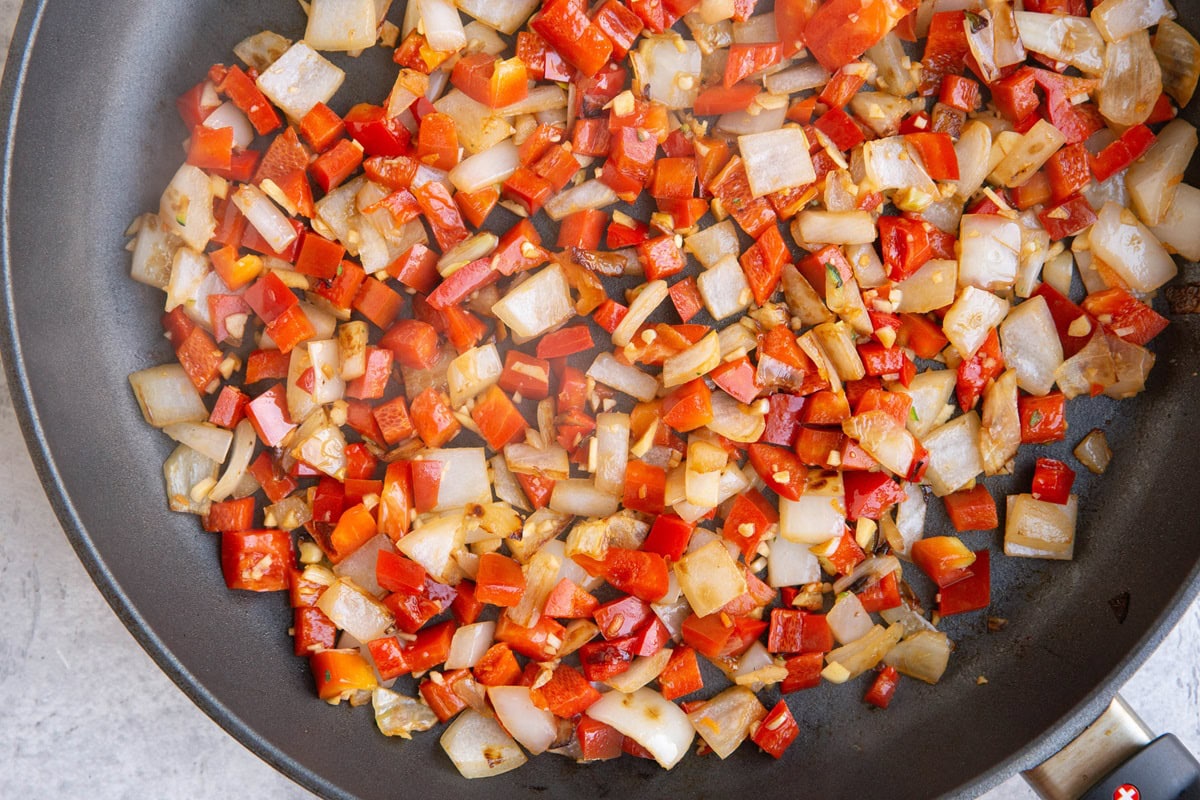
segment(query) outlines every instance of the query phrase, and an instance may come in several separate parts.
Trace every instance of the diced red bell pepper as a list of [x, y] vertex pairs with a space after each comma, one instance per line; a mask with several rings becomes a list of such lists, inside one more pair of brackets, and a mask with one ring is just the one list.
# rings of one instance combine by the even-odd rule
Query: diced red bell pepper
[[903, 280], [919, 270], [933, 255], [927, 228], [928, 223], [895, 216], [885, 215], [878, 218], [879, 236], [884, 264], [891, 279], [895, 281]]
[[597, 599], [568, 578], [563, 578], [555, 587], [547, 597], [543, 613], [551, 617], [562, 619], [584, 619], [592, 617], [599, 604]]
[[785, 694], [805, 689], [814, 688], [820, 685], [821, 679], [821, 673], [824, 667], [824, 654], [820, 652], [811, 652], [795, 655], [785, 661], [784, 666], [788, 669], [788, 674], [780, 684], [780, 691]]
[[1060, 441], [1065, 438], [1066, 425], [1065, 412], [1065, 396], [1058, 391], [1042, 397], [1021, 395], [1018, 399], [1018, 408], [1021, 426], [1021, 440], [1023, 444], [1036, 444]]
[[481, 436], [494, 451], [502, 450], [505, 445], [523, 436], [527, 427], [527, 423], [511, 400], [499, 386], [492, 385], [480, 395], [471, 411], [471, 417], [479, 428]]
[[623, 639], [631, 636], [651, 621], [655, 615], [648, 602], [633, 596], [627, 596], [598, 606], [593, 615], [602, 636], [609, 640]]
[[374, 688], [377, 683], [375, 672], [365, 658], [356, 650], [343, 650], [332, 649], [313, 652], [308, 659], [315, 681], [317, 694], [322, 700], [331, 701], [360, 690], [368, 690]]
[[729, 46], [723, 81], [724, 87], [729, 88], [749, 77], [780, 62], [782, 55], [782, 47], [777, 41], [768, 43], [735, 43]]
[[1036, 461], [1032, 485], [1032, 494], [1035, 499], [1062, 505], [1068, 502], [1075, 477], [1075, 473], [1071, 468], [1061, 461], [1047, 458], [1040, 458]]
[[978, 484], [970, 490], [962, 490], [943, 497], [948, 515], [957, 532], [983, 530], [992, 530], [999, 526], [996, 502], [985, 485]]
[[586, 762], [609, 760], [620, 757], [624, 738], [622, 734], [614, 728], [606, 724], [592, 719], [585, 714], [581, 716], [575, 730], [575, 737], [579, 744], [581, 753], [580, 760]]
[[697, 97], [693, 106], [693, 112], [698, 116], [712, 116], [730, 113], [747, 109], [762, 90], [758, 84], [746, 82], [736, 84], [730, 87], [720, 86], [714, 86], [703, 89]]
[[878, 673], [871, 686], [864, 697], [865, 702], [885, 710], [892, 702], [899, 679], [899, 673], [894, 667], [884, 666]]
[[460, 431], [461, 425], [454, 416], [450, 404], [449, 397], [435, 387], [430, 386], [414, 399], [411, 405], [412, 420], [417, 433], [429, 448], [439, 448], [449, 443]]
[[780, 699], [772, 709], [754, 730], [751, 736], [752, 741], [765, 752], [777, 759], [781, 758], [786, 750], [799, 735], [799, 728], [784, 699]]
[[765, 444], [753, 444], [748, 447], [750, 463], [767, 486], [779, 496], [789, 500], [799, 500], [805, 489], [808, 471], [795, 454], [783, 448]]
[[530, 27], [536, 32], [568, 62], [589, 77], [594, 75], [608, 62], [613, 50], [612, 42], [605, 36], [602, 30], [587, 17], [584, 5], [580, 0], [554, 0], [544, 6], [540, 15], [530, 23]]
[[902, 603], [896, 572], [892, 572], [867, 584], [857, 595], [864, 609], [870, 613], [875, 613], [880, 611], [899, 607]]
[[628, 670], [635, 657], [633, 650], [633, 636], [622, 639], [594, 641], [584, 644], [578, 651], [582, 671], [588, 681], [605, 681]]
[[957, 537], [947, 536], [935, 536], [921, 539], [913, 543], [911, 550], [913, 560], [940, 588], [944, 588], [968, 576], [976, 557]]
[[285, 386], [281, 383], [273, 386], [249, 402], [246, 407], [246, 413], [260, 439], [270, 447], [276, 447], [297, 425], [291, 420], [287, 407]]
[[916, 8], [914, 0], [875, 0], [865, 3], [860, 0], [833, 0], [820, 6], [816, 12], [805, 24], [804, 37], [810, 53], [828, 70], [833, 72], [860, 56], [881, 39], [905, 16]]
[[670, 561], [675, 562], [682, 558], [694, 529], [694, 524], [685, 521], [673, 514], [658, 516], [651, 527], [650, 531], [642, 546], [645, 551], [659, 554]]
[[280, 591], [290, 589], [290, 571], [295, 566], [291, 535], [285, 531], [275, 530], [249, 530], [245, 531], [223, 531], [221, 537], [221, 560], [223, 573], [227, 588], [259, 592]]
[[1088, 201], [1082, 195], [1076, 195], [1053, 207], [1044, 209], [1038, 213], [1038, 218], [1053, 242], [1081, 232], [1095, 223], [1097, 216]]
[[259, 90], [254, 81], [238, 66], [234, 65], [228, 69], [223, 79], [217, 87], [218, 91], [226, 95], [247, 117], [259, 135], [266, 135], [282, 125], [281, 119], [265, 95]]
[[1156, 312], [1148, 305], [1121, 288], [1111, 288], [1092, 293], [1085, 298], [1082, 303], [1083, 309], [1094, 317], [1112, 334], [1137, 345], [1145, 345], [1167, 327], [1167, 320]]
[[891, 507], [905, 498], [904, 489], [885, 472], [845, 471], [843, 476], [845, 491], [847, 519], [852, 521], [861, 518], [867, 518], [877, 520]]
[[243, 531], [251, 529], [253, 525], [255, 502], [253, 497], [237, 499], [211, 503], [210, 507], [203, 519], [203, 526], [205, 530], [210, 532]]
[[944, 617], [953, 614], [985, 609], [990, 603], [990, 553], [986, 550], [975, 551], [975, 559], [970, 568], [970, 575], [948, 586], [941, 587], [938, 594], [939, 606], [939, 614]]
[[647, 602], [657, 602], [667, 593], [669, 578], [668, 569], [665, 559], [658, 553], [610, 547], [604, 561], [604, 579], [617, 589]]
[[695, 651], [691, 646], [683, 645], [674, 649], [665, 667], [657, 678], [662, 695], [670, 701], [703, 689], [703, 681]]
[[1144, 154], [1155, 142], [1156, 138], [1152, 131], [1144, 125], [1135, 125], [1124, 131], [1119, 138], [1108, 145], [1096, 155], [1089, 157], [1092, 171], [1098, 181], [1103, 181], [1130, 165]]
[[543, 706], [556, 716], [566, 720], [577, 717], [601, 697], [600, 692], [593, 687], [581, 672], [566, 664], [560, 664], [555, 668], [549, 681], [530, 691], [534, 702]]
[[965, 412], [974, 408], [989, 382], [993, 380], [1003, 372], [1005, 365], [1002, 351], [996, 329], [990, 329], [984, 342], [972, 357], [960, 363], [957, 372], [956, 395], [960, 406]]

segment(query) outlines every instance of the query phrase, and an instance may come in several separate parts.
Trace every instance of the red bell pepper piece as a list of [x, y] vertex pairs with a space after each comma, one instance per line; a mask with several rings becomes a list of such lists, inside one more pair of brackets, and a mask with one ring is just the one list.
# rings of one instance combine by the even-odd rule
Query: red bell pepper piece
[[795, 454], [781, 447], [763, 444], [753, 444], [748, 447], [750, 463], [768, 487], [781, 497], [791, 500], [799, 500], [805, 489], [808, 471]]
[[595, 75], [608, 61], [613, 51], [613, 44], [604, 34], [601, 28], [587, 17], [584, 5], [580, 0], [552, 0], [543, 7], [540, 15], [529, 26], [537, 33], [570, 64], [589, 77]]
[[1091, 293], [1082, 302], [1083, 309], [1093, 316], [1112, 334], [1137, 345], [1145, 345], [1167, 327], [1167, 320], [1127, 291], [1120, 288], [1112, 288]]
[[884, 666], [878, 673], [870, 688], [864, 696], [864, 700], [868, 703], [882, 709], [886, 709], [892, 700], [899, 680], [899, 673], [894, 667]]
[[957, 372], [956, 395], [960, 406], [964, 412], [974, 408], [989, 382], [997, 377], [1003, 372], [1005, 364], [996, 329], [991, 329], [979, 350], [971, 358], [960, 363]]
[[1066, 425], [1065, 412], [1065, 396], [1058, 391], [1042, 397], [1021, 395], [1018, 399], [1018, 408], [1021, 425], [1021, 440], [1023, 444], [1036, 444], [1060, 441], [1065, 438]]
[[944, 588], [968, 576], [970, 568], [977, 558], [957, 537], [945, 536], [938, 536], [921, 539], [913, 543], [911, 550], [913, 560], [940, 588]]
[[984, 609], [990, 604], [990, 553], [986, 550], [975, 551], [975, 559], [970, 568], [970, 574], [962, 580], [940, 588], [938, 596], [939, 604], [939, 613], [942, 617], [954, 614]]
[[275, 530], [249, 530], [245, 531], [226, 531], [221, 533], [221, 559], [223, 575], [228, 588], [259, 592], [282, 591], [290, 588], [290, 572], [294, 565], [291, 535], [285, 531]]
[[904, 499], [905, 495], [903, 488], [887, 474], [882, 472], [846, 471], [843, 474], [847, 514], [847, 519], [852, 521], [861, 518], [867, 518], [877, 520], [892, 506]]
[[859, 0], [833, 0], [820, 6], [805, 25], [805, 40], [812, 55], [829, 71], [833, 72], [860, 56], [881, 39], [906, 15], [915, 9], [917, 4], [911, 0], [874, 0], [870, 3]]
[[1032, 487], [1032, 495], [1036, 499], [1063, 505], [1068, 502], [1075, 477], [1075, 472], [1063, 462], [1054, 459], [1044, 458], [1039, 458], [1035, 465]]
[[751, 736], [752, 741], [764, 751], [777, 759], [781, 758], [786, 750], [799, 735], [799, 728], [785, 701], [781, 698], [756, 728]]

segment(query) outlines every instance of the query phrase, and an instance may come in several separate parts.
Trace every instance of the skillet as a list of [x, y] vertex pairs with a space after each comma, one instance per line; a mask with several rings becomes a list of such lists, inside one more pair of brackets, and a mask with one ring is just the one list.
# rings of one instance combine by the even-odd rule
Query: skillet
[[[803, 734], [779, 763], [743, 746], [727, 763], [689, 757], [670, 773], [637, 758], [584, 767], [548, 755], [498, 779], [466, 782], [457, 775], [430, 732], [409, 743], [379, 736], [366, 709], [330, 708], [315, 699], [306, 664], [290, 656], [287, 598], [227, 592], [219, 573], [217, 538], [201, 532], [194, 519], [170, 513], [163, 501], [161, 465], [172, 444], [143, 423], [126, 381], [129, 372], [172, 359], [168, 343], [155, 331], [162, 295], [130, 281], [122, 231], [137, 214], [152, 208], [181, 158], [182, 131], [172, 103], [214, 61], [228, 61], [233, 43], [265, 27], [297, 39], [305, 22], [295, 3], [212, 0], [154, 4], [113, 0], [81, 16], [79, 4], [60, 0], [29, 1], [22, 10], [5, 75], [4, 163], [0, 168], [4, 315], [0, 344], [28, 446], [65, 532], [110, 605], [146, 650], [194, 702], [255, 753], [311, 790], [330, 798], [386, 798], [420, 787], [422, 798], [489, 798], [506, 795], [562, 797], [772, 797], [972, 796], [1050, 755], [1095, 718], [1195, 596], [1200, 565], [1200, 522], [1190, 501], [1200, 496], [1196, 398], [1200, 393], [1200, 350], [1196, 322], [1180, 317], [1155, 342], [1160, 357], [1145, 393], [1134, 401], [1072, 403], [1069, 439], [1042, 452], [1068, 460], [1070, 447], [1093, 427], [1105, 427], [1117, 455], [1102, 480], [1080, 475], [1081, 515], [1074, 563], [999, 558], [994, 562], [992, 615], [1009, 620], [1003, 632], [987, 633], [984, 614], [963, 615], [942, 625], [958, 646], [946, 676], [936, 688], [908, 680], [901, 697], [885, 714], [868, 711], [855, 688], [829, 686], [788, 696]], [[341, 112], [352, 99], [383, 96], [390, 84], [387, 54], [376, 48], [355, 65], [334, 106]], [[1028, 486], [1033, 454], [1023, 452], [1015, 474], [998, 490]], [[969, 534], [969, 546], [999, 548], [998, 534]], [[1179, 19], [1188, 26], [1198, 0], [1180, 0]], [[932, 513], [929, 534], [946, 523]]]

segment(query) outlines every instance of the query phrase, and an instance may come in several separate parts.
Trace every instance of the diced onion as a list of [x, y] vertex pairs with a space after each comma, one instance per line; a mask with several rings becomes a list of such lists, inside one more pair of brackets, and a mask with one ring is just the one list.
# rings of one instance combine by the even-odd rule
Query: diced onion
[[774, 588], [786, 586], [799, 586], [820, 581], [821, 577], [820, 565], [817, 558], [805, 544], [795, 542], [780, 536], [771, 542], [768, 558], [768, 585]]
[[773, 73], [765, 78], [765, 84], [767, 91], [778, 94], [792, 94], [797, 92], [811, 90], [825, 85], [829, 79], [829, 73], [825, 68], [815, 61], [801, 63], [788, 69]]
[[342, 51], [361, 50], [372, 46], [376, 40], [377, 23], [374, 0], [311, 0], [304, 40], [315, 49], [329, 51]]
[[571, 515], [589, 517], [603, 517], [616, 513], [620, 504], [619, 498], [598, 489], [593, 481], [585, 479], [556, 480], [550, 499], [549, 506], [552, 510]]
[[300, 120], [318, 103], [327, 103], [340, 87], [345, 77], [345, 72], [326, 59], [301, 40], [295, 43], [272, 64], [257, 80], [257, 86], [272, 102], [294, 120]]
[[551, 198], [544, 206], [545, 213], [554, 221], [560, 221], [568, 215], [581, 211], [603, 208], [616, 203], [619, 199], [615, 192], [605, 184], [597, 180], [589, 180], [577, 186], [567, 189]]
[[517, 442], [507, 445], [504, 449], [504, 456], [510, 470], [515, 473], [533, 475], [558, 480], [568, 478], [570, 472], [569, 457], [565, 449], [555, 443], [542, 448], [535, 447], [529, 444]]
[[682, 591], [697, 616], [705, 616], [718, 611], [729, 602], [747, 591], [747, 584], [740, 567], [722, 543], [714, 540], [701, 548], [682, 557], [674, 566], [674, 571]]
[[1175, 11], [1166, 0], [1104, 0], [1094, 6], [1090, 16], [1099, 31], [1108, 42], [1117, 42], [1136, 32], [1144, 30], [1158, 24], [1162, 19], [1175, 19]]
[[1106, 471], [1112, 457], [1112, 452], [1107, 442], [1106, 436], [1102, 430], [1094, 429], [1083, 438], [1074, 450], [1075, 457], [1094, 474], [1101, 474]]
[[804, 210], [797, 215], [793, 224], [798, 240], [826, 244], [848, 245], [853, 244], [868, 244], [875, 241], [877, 234], [874, 219], [869, 212], [856, 210], [840, 212], [813, 210]]
[[1018, 396], [1017, 373], [1015, 369], [1008, 369], [988, 386], [983, 399], [980, 436], [980, 453], [986, 475], [1002, 474], [1010, 471], [1011, 463], [1021, 443], [1021, 427], [1017, 402]]
[[721, 320], [739, 313], [746, 309], [753, 297], [744, 273], [735, 255], [726, 255], [717, 260], [713, 265], [697, 276], [697, 287], [708, 311], [714, 320]]
[[677, 706], [652, 689], [642, 688], [630, 694], [612, 691], [604, 695], [586, 710], [588, 717], [611, 726], [646, 749], [664, 769], [670, 769], [686, 755], [696, 734], [687, 715]]
[[1047, 394], [1054, 386], [1055, 372], [1063, 362], [1063, 351], [1051, 313], [1045, 299], [1039, 295], [1026, 300], [1015, 307], [1001, 324], [999, 331], [1005, 363], [1016, 371], [1018, 384], [1024, 391], [1040, 396]]
[[1200, 75], [1200, 44], [1181, 26], [1169, 20], [1162, 20], [1158, 26], [1153, 41], [1153, 48], [1162, 72], [1163, 88], [1181, 107], [1189, 105]]
[[846, 514], [844, 488], [841, 472], [815, 472], [810, 474], [804, 494], [796, 501], [783, 498], [779, 499], [780, 513], [779, 532], [782, 537], [796, 543], [810, 544], [820, 544], [841, 536], [845, 529]]
[[219, 465], [213, 460], [183, 444], [179, 444], [165, 461], [163, 467], [164, 481], [170, 510], [177, 512], [201, 515], [207, 513], [210, 503], [206, 492], [198, 497], [195, 488], [210, 486], [216, 481]]
[[1099, 111], [1109, 123], [1118, 126], [1131, 126], [1144, 122], [1152, 111], [1157, 98], [1163, 92], [1161, 70], [1150, 44], [1149, 34], [1143, 30], [1131, 34], [1119, 41], [1109, 43], [1105, 52], [1105, 59], [1097, 94]]
[[946, 634], [937, 631], [921, 630], [911, 635], [891, 649], [884, 658], [884, 662], [907, 676], [935, 685], [945, 672], [951, 650], [951, 644]]
[[449, 179], [459, 191], [470, 193], [501, 183], [512, 175], [520, 165], [517, 147], [511, 140], [507, 139], [483, 151], [467, 157], [450, 170]]
[[456, 717], [440, 738], [440, 744], [461, 774], [467, 778], [479, 778], [502, 774], [525, 764], [527, 759], [517, 743], [494, 718], [487, 717], [472, 709], [466, 709]]
[[129, 380], [145, 421], [152, 426], [162, 428], [172, 424], [188, 422], [200, 422], [208, 419], [208, 410], [181, 365], [174, 363], [130, 373]]
[[622, 494], [624, 487], [624, 478], [628, 459], [630, 436], [630, 419], [628, 414], [612, 412], [598, 414], [596, 418], [596, 460], [595, 483], [598, 490], [615, 495]]
[[645, 97], [651, 101], [660, 103], [669, 109], [684, 109], [693, 105], [700, 90], [701, 64], [702, 57], [700, 46], [694, 41], [680, 39], [677, 34], [663, 35], [649, 35], [642, 37], [639, 47], [629, 55], [634, 72], [634, 86], [644, 87]]
[[234, 437], [232, 432], [207, 422], [178, 422], [163, 427], [163, 432], [179, 443], [185, 444], [205, 456], [220, 464], [224, 463]]
[[348, 579], [361, 589], [376, 597], [381, 597], [388, 593], [378, 584], [376, 568], [380, 551], [385, 551], [394, 554], [395, 550], [388, 535], [380, 533], [365, 542], [334, 566], [333, 571], [337, 576]]
[[498, 382], [503, 368], [495, 343], [489, 343], [479, 347], [471, 348], [452, 361], [447, 372], [447, 381], [451, 405], [457, 408]]
[[209, 493], [209, 499], [215, 502], [223, 501], [231, 495], [246, 474], [257, 440], [257, 435], [249, 419], [242, 419], [235, 428], [231, 453], [224, 473]]
[[1066, 505], [1038, 500], [1029, 494], [1008, 495], [1007, 503], [1004, 551], [1006, 555], [1011, 556], [1069, 560], [1073, 557], [1077, 511], [1077, 497], [1071, 494]]
[[215, 232], [216, 223], [213, 211], [214, 198], [211, 179], [201, 169], [185, 163], [177, 171], [161, 197], [159, 215], [169, 231], [179, 237], [195, 251], [203, 252]]
[[381, 733], [387, 736], [399, 736], [406, 739], [411, 738], [411, 733], [427, 731], [433, 728], [438, 722], [437, 716], [429, 706], [418, 700], [378, 686], [372, 693], [372, 702], [376, 723]]
[[711, 399], [713, 418], [707, 428], [736, 442], [748, 443], [757, 441], [765, 428], [765, 420], [764, 415], [749, 407], [743, 405], [733, 398], [722, 392], [715, 392]]
[[1182, 181], [1185, 170], [1197, 147], [1197, 129], [1185, 120], [1175, 119], [1168, 123], [1158, 135], [1157, 140], [1143, 157], [1129, 167], [1125, 181], [1134, 209], [1143, 223], [1148, 226], [1158, 225], [1164, 220], [1173, 202], [1178, 184]]
[[317, 600], [316, 604], [330, 619], [337, 626], [361, 642], [367, 642], [383, 636], [395, 622], [389, 610], [377, 600], [352, 583], [344, 579], [339, 579], [325, 590]]
[[1052, 59], [1075, 67], [1085, 74], [1099, 75], [1103, 69], [1105, 43], [1092, 19], [1061, 14], [1015, 11], [1015, 19], [1022, 43], [1026, 49]]
[[439, 484], [436, 503], [429, 511], [440, 512], [460, 508], [472, 504], [485, 504], [493, 502], [484, 448], [452, 447], [433, 450], [423, 450], [414, 456], [413, 461], [440, 461], [442, 478]]
[[858, 640], [870, 633], [873, 627], [870, 614], [866, 611], [858, 597], [852, 592], [844, 591], [838, 597], [833, 606], [827, 614], [826, 619], [833, 634], [838, 643], [845, 644]]
[[718, 333], [711, 331], [697, 342], [679, 353], [664, 360], [661, 379], [664, 387], [670, 388], [704, 376], [722, 363]]
[[924, 479], [938, 496], [945, 496], [965, 486], [979, 475], [984, 469], [979, 449], [980, 421], [978, 413], [971, 411], [956, 418], [936, 429], [921, 441], [928, 452], [928, 465]]
[[248, 222], [275, 251], [283, 251], [296, 239], [297, 235], [289, 220], [261, 190], [250, 184], [243, 184], [234, 194], [232, 198], [233, 203], [246, 218]]
[[867, 634], [850, 643], [830, 651], [825, 657], [829, 664], [839, 664], [849, 673], [848, 678], [854, 678], [877, 665], [900, 640], [904, 632], [903, 625], [893, 624], [886, 629], [876, 624]]
[[541, 335], [566, 321], [576, 314], [566, 277], [561, 267], [556, 264], [551, 264], [509, 291], [503, 298], [492, 306], [492, 312], [518, 336], [528, 339]]
[[458, 584], [463, 574], [454, 557], [464, 548], [465, 532], [461, 513], [449, 513], [426, 521], [398, 541], [397, 547], [402, 553], [425, 568], [435, 580], [452, 585]]
[[944, 317], [944, 333], [964, 359], [972, 357], [986, 339], [989, 331], [997, 326], [1005, 317], [1009, 309], [1009, 303], [1002, 298], [974, 286], [966, 286]]
[[524, 686], [504, 686], [488, 686], [487, 694], [498, 720], [513, 737], [532, 754], [537, 755], [546, 751], [553, 743], [556, 737], [557, 725], [553, 714], [535, 705], [532, 700], [530, 687]]
[[1100, 211], [1097, 221], [1090, 230], [1089, 241], [1094, 254], [1119, 274], [1134, 291], [1149, 292], [1159, 288], [1177, 274], [1177, 267], [1174, 261], [1154, 236], [1129, 210], [1108, 201]]
[[701, 705], [688, 714], [690, 723], [717, 756], [724, 759], [731, 755], [754, 730], [767, 715], [767, 711], [752, 690], [743, 686], [735, 686], [727, 689]]
[[751, 192], [756, 197], [785, 189], [807, 185], [815, 180], [815, 172], [809, 153], [809, 143], [801, 128], [782, 128], [738, 136], [738, 144]]

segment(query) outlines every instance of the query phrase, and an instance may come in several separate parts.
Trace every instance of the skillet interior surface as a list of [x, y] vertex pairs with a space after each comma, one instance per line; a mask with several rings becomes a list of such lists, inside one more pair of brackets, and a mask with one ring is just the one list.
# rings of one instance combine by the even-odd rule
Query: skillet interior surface
[[[314, 698], [306, 664], [290, 656], [287, 598], [227, 592], [219, 570], [217, 537], [201, 532], [195, 520], [166, 510], [160, 467], [172, 444], [142, 421], [125, 376], [172, 357], [156, 325], [162, 294], [129, 281], [124, 229], [135, 216], [151, 208], [183, 156], [176, 144], [185, 137], [172, 103], [212, 62], [229, 61], [234, 42], [265, 27], [298, 39], [305, 23], [296, 3], [213, 0], [152, 4], [115, 0], [81, 20], [78, 4], [52, 0], [25, 4], [3, 84], [8, 102], [3, 180], [4, 358], [29, 447], [60, 520], [78, 553], [113, 608], [155, 660], [199, 706], [254, 752], [304, 785], [328, 797], [385, 798], [417, 785], [430, 800], [535, 793], [553, 797], [727, 797], [742, 791], [762, 798], [971, 795], [1045, 756], [1091, 720], [1192, 599], [1200, 555], [1200, 524], [1189, 501], [1200, 495], [1196, 434], [1200, 363], [1196, 323], [1180, 318], [1154, 343], [1160, 357], [1147, 392], [1135, 401], [1072, 403], [1068, 441], [1047, 449], [1062, 459], [1090, 427], [1105, 426], [1117, 455], [1103, 480], [1081, 477], [1081, 519], [1074, 563], [996, 558], [990, 614], [1010, 621], [1003, 632], [987, 634], [984, 614], [963, 615], [942, 625], [958, 646], [947, 675], [936, 688], [908, 680], [890, 711], [873, 714], [861, 701], [861, 688], [828, 685], [788, 697], [803, 734], [784, 760], [775, 762], [746, 745], [726, 763], [692, 757], [669, 773], [634, 758], [584, 768], [548, 755], [498, 779], [468, 782], [459, 777], [429, 732], [408, 743], [377, 734], [367, 709], [330, 708]], [[382, 97], [391, 81], [388, 55], [377, 49], [355, 64], [334, 105], [343, 112], [352, 100]], [[1008, 487], [1027, 487], [1034, 455], [1023, 452]], [[965, 535], [969, 546], [999, 548], [998, 533]], [[1120, 623], [1108, 601], [1128, 593], [1128, 616]], [[1196, 1], [1177, 4], [1185, 25]]]

